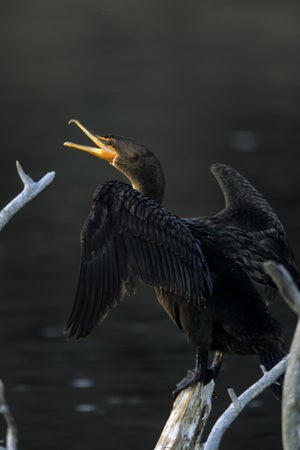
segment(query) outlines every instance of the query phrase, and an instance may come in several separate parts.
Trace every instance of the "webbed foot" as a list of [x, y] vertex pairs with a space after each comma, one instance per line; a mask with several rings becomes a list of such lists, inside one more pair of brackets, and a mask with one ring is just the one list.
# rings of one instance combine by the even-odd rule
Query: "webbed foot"
[[212, 363], [208, 369], [207, 366], [207, 353], [198, 351], [196, 353], [196, 365], [195, 369], [188, 371], [186, 376], [182, 380], [177, 383], [176, 387], [172, 393], [174, 398], [175, 399], [180, 392], [198, 382], [202, 382], [204, 386], [207, 384], [218, 375], [222, 364], [223, 354], [221, 351], [216, 351]]
[[198, 382], [202, 382], [205, 385], [209, 383], [213, 378], [213, 373], [211, 369], [206, 369], [205, 372], [196, 368], [192, 370], [188, 370], [187, 375], [180, 381], [176, 384], [176, 388], [174, 389], [172, 393], [174, 398], [175, 399], [180, 392]]

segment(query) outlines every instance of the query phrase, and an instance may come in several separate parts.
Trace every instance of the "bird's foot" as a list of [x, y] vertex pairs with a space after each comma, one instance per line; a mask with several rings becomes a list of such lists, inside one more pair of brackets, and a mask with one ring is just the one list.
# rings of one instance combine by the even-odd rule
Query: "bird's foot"
[[198, 382], [202, 382], [204, 386], [205, 385], [207, 384], [214, 378], [214, 374], [212, 369], [206, 369], [205, 371], [197, 369], [189, 370], [188, 369], [187, 375], [180, 381], [176, 385], [176, 387], [172, 393], [174, 398], [175, 399], [180, 392], [193, 385]]

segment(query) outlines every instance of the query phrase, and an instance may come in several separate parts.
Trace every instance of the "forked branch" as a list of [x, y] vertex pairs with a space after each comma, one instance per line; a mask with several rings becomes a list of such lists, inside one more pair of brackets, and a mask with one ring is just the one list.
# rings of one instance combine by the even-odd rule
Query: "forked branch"
[[230, 405], [220, 417], [214, 425], [203, 448], [205, 450], [217, 450], [225, 432], [245, 407], [268, 387], [272, 385], [285, 371], [288, 363], [289, 355], [288, 355], [269, 371], [265, 371], [263, 376], [238, 397], [232, 389], [227, 389], [232, 402]]
[[[24, 185], [23, 191], [0, 211], [0, 232], [10, 219], [26, 204], [36, 196], [52, 182], [55, 176], [55, 172], [48, 172], [43, 178], [37, 182], [34, 182], [24, 171], [18, 161], [16, 163], [18, 173]], [[6, 443], [6, 447], [0, 446], [0, 450], [17, 450], [17, 428], [4, 394], [4, 385], [0, 379], [0, 414], [2, 414], [7, 424]]]
[[55, 176], [55, 172], [51, 172], [47, 173], [44, 177], [37, 182], [34, 182], [24, 171], [21, 166], [17, 160], [16, 164], [18, 173], [24, 185], [24, 187], [21, 193], [13, 199], [10, 203], [6, 205], [0, 213], [0, 232], [10, 219], [26, 204], [30, 201], [49, 185], [53, 180]]

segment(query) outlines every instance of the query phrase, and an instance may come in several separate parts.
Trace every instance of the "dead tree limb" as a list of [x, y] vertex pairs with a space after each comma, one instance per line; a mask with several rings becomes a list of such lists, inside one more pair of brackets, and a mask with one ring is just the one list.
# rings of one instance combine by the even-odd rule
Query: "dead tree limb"
[[5, 420], [7, 425], [6, 442], [6, 447], [0, 446], [0, 450], [17, 450], [17, 428], [9, 407], [6, 401], [4, 390], [4, 385], [0, 379], [0, 412], [3, 416]]
[[55, 176], [55, 172], [50, 172], [45, 175], [42, 179], [35, 183], [23, 170], [19, 162], [17, 160], [16, 164], [18, 173], [24, 185], [22, 192], [9, 203], [3, 209], [0, 213], [0, 232], [7, 223], [24, 205], [30, 201], [36, 196], [52, 182]]
[[233, 389], [227, 389], [232, 402], [230, 405], [220, 417], [214, 425], [203, 448], [205, 450], [217, 450], [225, 432], [246, 406], [255, 398], [278, 379], [285, 371], [288, 363], [288, 355], [269, 371], [264, 373], [264, 374], [261, 378], [238, 397], [236, 395]]
[[[34, 182], [23, 170], [18, 161], [16, 163], [18, 173], [24, 185], [23, 191], [0, 211], [0, 232], [10, 219], [26, 204], [36, 196], [52, 182], [55, 176], [55, 172], [48, 172], [43, 178], [37, 182]], [[5, 398], [4, 389], [4, 385], [0, 379], [0, 414], [2, 414], [7, 424], [6, 443], [6, 447], [0, 446], [0, 450], [17, 450], [17, 428], [15, 422]]]
[[281, 294], [291, 308], [298, 316], [298, 321], [291, 347], [289, 364], [286, 372], [283, 390], [282, 407], [282, 437], [284, 450], [299, 450], [300, 446], [300, 293], [290, 275], [284, 267], [271, 261], [265, 262], [265, 270], [272, 278], [278, 287]]

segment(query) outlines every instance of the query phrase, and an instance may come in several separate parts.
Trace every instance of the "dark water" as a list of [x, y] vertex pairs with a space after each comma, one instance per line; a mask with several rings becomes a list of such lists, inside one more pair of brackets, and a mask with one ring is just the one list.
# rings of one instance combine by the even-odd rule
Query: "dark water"
[[[153, 449], [171, 407], [171, 389], [193, 362], [192, 351], [158, 306], [150, 289], [142, 288], [136, 296], [125, 301], [89, 339], [76, 344], [64, 341], [62, 330], [73, 300], [79, 260], [79, 230], [89, 208], [89, 199], [98, 182], [119, 176], [111, 167], [80, 152], [62, 149], [63, 140], [85, 141], [79, 132], [66, 124], [73, 116], [100, 133], [112, 132], [136, 137], [153, 149], [162, 161], [167, 177], [166, 206], [182, 216], [212, 214], [222, 207], [221, 195], [209, 171], [211, 162], [222, 161], [234, 165], [263, 191], [286, 225], [296, 256], [300, 257], [299, 224], [299, 173], [300, 53], [299, 2], [258, 1], [248, 3], [232, 1], [201, 2], [165, 1], [155, 2], [110, 0], [22, 2], [12, 0], [2, 4], [0, 13], [1, 57], [1, 206], [5, 205], [22, 188], [14, 167], [17, 158], [35, 180], [51, 169], [57, 173], [54, 184], [22, 210], [1, 233], [0, 375], [6, 385], [8, 398], [20, 429], [20, 449], [125, 449]], [[280, 405], [266, 392], [245, 411], [227, 434], [221, 449], [280, 449]], [[238, 393], [260, 375], [257, 358], [227, 357], [218, 381], [212, 421], [229, 403], [225, 388], [234, 387]], [[292, 334], [294, 317], [278, 298], [273, 312], [284, 322], [287, 338]]]

